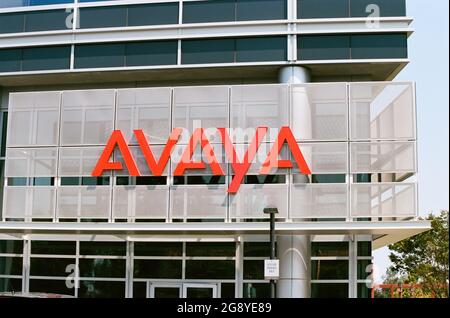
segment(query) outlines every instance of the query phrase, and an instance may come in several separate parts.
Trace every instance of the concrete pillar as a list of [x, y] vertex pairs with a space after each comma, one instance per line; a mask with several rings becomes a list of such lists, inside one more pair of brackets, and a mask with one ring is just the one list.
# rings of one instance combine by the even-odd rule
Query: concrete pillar
[[[280, 278], [277, 284], [277, 298], [310, 298], [310, 235], [290, 235], [288, 236], [277, 236], [278, 257], [280, 261]], [[294, 134], [298, 133], [309, 137], [311, 133], [311, 122], [309, 114], [310, 110], [307, 97], [306, 91], [302, 90], [296, 90], [293, 94], [293, 102], [295, 106], [292, 113]], [[303, 67], [293, 66], [281, 68], [279, 75], [279, 79], [280, 83], [304, 83], [310, 81], [310, 75], [309, 70]], [[299, 131], [295, 132], [296, 126]]]

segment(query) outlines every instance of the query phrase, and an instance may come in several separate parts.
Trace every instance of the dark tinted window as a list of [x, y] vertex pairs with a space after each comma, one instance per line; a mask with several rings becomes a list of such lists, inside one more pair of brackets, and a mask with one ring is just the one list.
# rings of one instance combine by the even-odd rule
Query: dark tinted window
[[270, 284], [268, 283], [244, 283], [243, 290], [243, 297], [246, 298], [269, 298], [270, 296]]
[[349, 7], [349, 0], [297, 0], [297, 17], [301, 19], [316, 18], [338, 18], [349, 17], [350, 10]]
[[346, 35], [313, 35], [311, 36], [302, 36], [298, 37], [298, 52], [299, 60], [311, 60], [334, 59], [350, 59], [350, 36]]
[[157, 243], [151, 242], [134, 242], [134, 255], [137, 256], [182, 256], [182, 243], [178, 242], [161, 242]]
[[236, 62], [247, 62], [270, 61], [279, 61], [286, 60], [287, 56], [287, 45], [285, 37], [266, 37], [262, 38], [245, 38], [236, 40]]
[[311, 284], [311, 298], [348, 298], [348, 284], [344, 283], [315, 283]]
[[243, 277], [244, 279], [255, 280], [264, 280], [264, 260], [246, 260], [244, 261], [243, 272]]
[[127, 8], [124, 6], [111, 6], [107, 7], [100, 7], [84, 8], [80, 8], [80, 28], [90, 28], [113, 27], [117, 27], [126, 26], [127, 12]]
[[183, 5], [183, 23], [195, 23], [214, 22], [231, 21], [235, 21], [235, 0], [212, 0], [206, 1], [184, 2]]
[[4, 253], [21, 254], [23, 253], [23, 241], [21, 240], [0, 240], [0, 253]]
[[125, 60], [125, 44], [96, 44], [94, 45], [81, 45], [75, 47], [75, 68], [89, 68], [112, 67], [117, 67], [124, 66]]
[[314, 256], [348, 256], [349, 254], [349, 246], [348, 242], [312, 242], [311, 245], [311, 255]]
[[126, 242], [91, 242], [88, 241], [84, 242], [80, 242], [80, 255], [109, 255], [126, 256]]
[[80, 286], [78, 294], [78, 297], [85, 298], [125, 298], [125, 282], [107, 281], [80, 281]]
[[24, 30], [24, 13], [2, 13], [4, 14], [0, 14], [0, 33], [10, 33], [23, 32]]
[[235, 279], [235, 260], [213, 260], [209, 261], [203, 260], [186, 260], [186, 279]]
[[236, 247], [234, 242], [230, 243], [226, 242], [202, 242], [196, 243], [186, 242], [186, 256], [228, 256], [235, 257], [235, 251]]
[[[69, 265], [75, 265], [75, 259], [65, 259], [67, 258], [60, 259], [54, 258], [50, 259], [46, 258], [31, 258], [30, 263], [31, 261], [30, 268], [30, 275], [35, 276], [53, 276], [66, 277], [70, 272], [70, 267], [68, 268]], [[68, 273], [65, 269], [69, 269]]]
[[157, 65], [173, 65], [177, 63], [177, 50], [178, 46], [177, 41], [162, 41], [160, 42], [157, 41], [153, 42], [146, 42], [128, 43], [126, 46], [126, 66], [134, 66]]
[[72, 3], [75, 1], [73, 0], [29, 0], [30, 5], [46, 5], [57, 4]]
[[234, 62], [234, 57], [235, 41], [232, 39], [215, 39], [211, 40], [190, 40], [182, 41], [182, 64], [193, 64], [216, 63], [230, 63]]
[[237, 4], [236, 12], [237, 14], [237, 21], [258, 20], [270, 20], [285, 19], [287, 16], [287, 4], [286, 0], [237, 0], [236, 4]]
[[178, 7], [178, 3], [159, 3], [157, 4], [150, 4], [130, 6], [128, 8], [128, 14], [127, 25], [130, 26], [150, 25], [171, 24], [178, 24], [178, 15], [179, 11]]
[[150, 278], [173, 279], [180, 279], [182, 276], [182, 260], [134, 260], [134, 278]]
[[0, 72], [11, 72], [20, 71], [21, 65], [22, 50], [20, 49], [4, 49], [0, 50]]
[[23, 49], [23, 56], [22, 71], [46, 70], [67, 69], [70, 67], [70, 46], [61, 46], [59, 47], [51, 47], [29, 48]]
[[22, 291], [22, 281], [21, 279], [5, 278], [0, 278], [0, 292], [10, 292], [15, 291], [13, 292], [18, 292]]
[[369, 277], [372, 273], [373, 268], [372, 267], [372, 261], [370, 260], [358, 260], [357, 263], [357, 279], [370, 279], [370, 277]]
[[67, 17], [71, 14], [63, 10], [47, 10], [43, 11], [39, 11], [29, 12], [26, 14], [25, 25], [25, 32], [37, 31], [56, 30], [60, 30], [67, 29], [66, 22]]
[[346, 176], [343, 174], [328, 174], [330, 175], [324, 174], [315, 174], [313, 175], [312, 176], [312, 183], [345, 183]]
[[0, 255], [0, 275], [22, 275], [22, 268], [23, 262], [22, 257], [1, 257]]
[[68, 242], [62, 241], [31, 241], [31, 254], [44, 254], [67, 255], [75, 255], [76, 251], [76, 242], [66, 241]]
[[371, 248], [371, 242], [369, 241], [361, 241], [357, 243], [357, 255], [360, 256], [371, 256], [372, 253]]
[[351, 38], [351, 48], [352, 46], [351, 54], [353, 59], [383, 58], [407, 58], [407, 38], [406, 34], [371, 34], [369, 35], [353, 35]]
[[125, 278], [125, 273], [126, 261], [119, 259], [80, 259], [79, 262], [80, 277], [104, 277]]
[[311, 263], [311, 279], [316, 280], [341, 279], [348, 279], [348, 264], [349, 264], [347, 260], [312, 260]]
[[[373, 4], [378, 6], [380, 10], [379, 12], [381, 17], [400, 16], [406, 16], [406, 5], [405, 0], [351, 0], [351, 17], [365, 17], [372, 13], [372, 12], [368, 6]], [[369, 12], [365, 11], [368, 10]]]
[[67, 295], [74, 295], [74, 288], [67, 288], [66, 284], [66, 280], [56, 280], [30, 279], [29, 284], [29, 291], [32, 292], [45, 293], [49, 293]]
[[270, 255], [270, 243], [268, 242], [245, 242], [244, 245], [244, 257], [251, 256], [265, 257], [269, 257]]

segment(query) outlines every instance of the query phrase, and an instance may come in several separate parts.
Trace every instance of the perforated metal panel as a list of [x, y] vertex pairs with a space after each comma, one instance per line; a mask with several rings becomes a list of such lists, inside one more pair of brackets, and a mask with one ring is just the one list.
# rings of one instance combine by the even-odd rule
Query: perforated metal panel
[[5, 177], [47, 177], [56, 176], [57, 156], [57, 148], [9, 148], [6, 152], [6, 158]]
[[291, 85], [291, 128], [295, 136], [298, 141], [309, 140], [346, 140], [348, 136], [347, 130], [348, 124], [347, 87], [345, 83], [318, 83], [316, 84], [299, 84]]
[[[203, 151], [199, 144], [195, 149], [192, 157], [190, 161], [186, 161], [185, 163], [194, 162], [205, 162], [205, 169], [188, 169], [184, 171], [183, 175], [212, 175], [213, 172], [204, 151]], [[210, 144], [214, 152], [214, 156], [225, 174], [227, 174], [228, 168], [227, 162], [228, 158], [225, 156], [225, 152], [223, 148], [222, 144]], [[190, 149], [188, 145], [175, 145], [172, 155], [171, 168], [171, 174], [173, 175], [179, 163], [183, 161], [183, 153], [188, 149]]]
[[415, 142], [375, 142], [373, 143], [351, 143], [351, 173], [378, 173], [380, 172], [387, 173], [417, 172], [416, 159]]
[[[305, 160], [313, 174], [340, 174], [348, 172], [348, 144], [343, 142], [337, 142], [333, 143], [327, 142], [321, 143], [298, 143], [299, 147], [303, 155]], [[299, 173], [298, 166], [294, 164], [293, 173]]]
[[355, 140], [386, 139], [415, 139], [415, 116], [413, 83], [406, 83], [385, 82], [381, 83], [350, 83], [350, 108], [351, 138]]
[[147, 139], [150, 144], [165, 144], [170, 134], [170, 124], [171, 98], [172, 90], [169, 88], [147, 88], [143, 89], [130, 89], [118, 90], [117, 95], [117, 104], [116, 129], [122, 130], [128, 143], [138, 144], [134, 137], [133, 130], [138, 129], [142, 129], [146, 135]]
[[54, 187], [48, 187], [41, 186], [37, 187], [5, 187], [4, 189], [5, 193], [3, 213], [3, 218], [41, 218], [50, 219], [54, 217], [56, 190]]
[[391, 184], [386, 183], [382, 184], [351, 184], [351, 217], [412, 217], [416, 215], [416, 197], [415, 184], [411, 183], [393, 183]]
[[[65, 147], [59, 149], [59, 158], [58, 175], [63, 177], [68, 176], [91, 176], [93, 170], [100, 156], [103, 151], [103, 147], [83, 147], [77, 148], [69, 147]], [[112, 173], [109, 171], [105, 171], [103, 175], [109, 175]]]
[[264, 141], [275, 141], [277, 136], [277, 132], [280, 127], [289, 125], [288, 89], [288, 85], [250, 85], [248, 86], [233, 86], [231, 89], [231, 100], [230, 111], [232, 140], [235, 142], [241, 143], [253, 138], [256, 127], [266, 127], [271, 128], [264, 138]]
[[347, 203], [348, 187], [346, 184], [291, 184], [290, 207], [290, 212], [289, 217], [294, 219], [295, 218], [346, 218], [348, 215], [348, 207]]
[[68, 186], [66, 187], [62, 186], [57, 189], [58, 196], [57, 213], [57, 218], [109, 218], [111, 209], [111, 190], [109, 186]]
[[[150, 170], [141, 148], [137, 146], [130, 146], [129, 148], [135, 162], [139, 170], [141, 176], [149, 176], [153, 175]], [[129, 173], [121, 152], [116, 148], [114, 155], [114, 159], [111, 158], [110, 161], [114, 160], [114, 161], [122, 163], [123, 170], [115, 170], [114, 174], [118, 176], [128, 176]], [[157, 163], [160, 162], [161, 156], [165, 146], [155, 145], [149, 145], [150, 148]], [[169, 159], [162, 175], [166, 176], [168, 173], [170, 165], [170, 159]]]
[[114, 125], [115, 99], [115, 90], [87, 90], [85, 91], [67, 91], [63, 92], [62, 102], [61, 129], [61, 145], [105, 145], [113, 130]]
[[14, 93], [10, 94], [9, 109], [9, 123], [7, 137], [7, 147], [20, 146], [57, 146], [59, 139], [59, 114], [60, 100], [61, 96], [60, 92], [31, 92], [29, 93]]
[[113, 203], [113, 218], [154, 219], [164, 219], [167, 217], [168, 209], [168, 204], [169, 190], [168, 186], [117, 186], [114, 188]]
[[212, 186], [194, 185], [196, 186], [188, 185], [171, 187], [170, 200], [170, 218], [193, 219], [225, 219], [227, 215], [227, 194], [226, 187], [216, 185]]
[[258, 185], [242, 184], [240, 187], [238, 192], [230, 198], [230, 218], [267, 218], [271, 216], [263, 212], [264, 208], [271, 206], [277, 207], [278, 211], [276, 218], [286, 218], [288, 213], [288, 185], [284, 184], [270, 184]]

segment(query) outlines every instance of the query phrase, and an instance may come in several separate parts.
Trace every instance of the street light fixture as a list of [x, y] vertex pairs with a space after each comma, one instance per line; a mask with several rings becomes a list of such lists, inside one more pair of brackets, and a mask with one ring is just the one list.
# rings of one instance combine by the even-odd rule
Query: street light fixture
[[[277, 208], [273, 206], [268, 206], [263, 209], [264, 214], [270, 214], [270, 251], [271, 249], [270, 257], [271, 261], [276, 259], [276, 255], [275, 234], [275, 216], [278, 212]], [[275, 281], [274, 279], [270, 279], [271, 293], [271, 298], [275, 298]]]

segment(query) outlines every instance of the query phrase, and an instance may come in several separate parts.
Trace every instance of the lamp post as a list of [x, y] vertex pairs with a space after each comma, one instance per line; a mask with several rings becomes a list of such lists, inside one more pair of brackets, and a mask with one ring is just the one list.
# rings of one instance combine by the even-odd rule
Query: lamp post
[[[276, 259], [276, 255], [275, 234], [275, 214], [277, 214], [279, 210], [275, 207], [270, 206], [265, 208], [264, 208], [263, 212], [266, 214], [270, 214], [270, 257], [271, 261]], [[275, 285], [275, 281], [274, 279], [270, 279], [271, 293], [271, 298], [275, 298], [276, 296]]]

